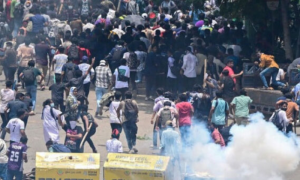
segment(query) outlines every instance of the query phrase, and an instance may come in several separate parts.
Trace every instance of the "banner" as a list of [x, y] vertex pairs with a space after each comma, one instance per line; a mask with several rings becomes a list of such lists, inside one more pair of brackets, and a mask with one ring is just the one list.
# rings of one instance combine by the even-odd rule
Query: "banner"
[[44, 153], [36, 152], [36, 180], [59, 180], [70, 179], [75, 180], [79, 179], [90, 180], [100, 180], [100, 154], [92, 153]]
[[117, 179], [128, 180], [167, 180], [167, 171], [170, 158], [165, 156], [138, 155], [130, 154], [125, 154], [109, 153], [106, 161], [104, 164], [104, 180], [113, 180]]

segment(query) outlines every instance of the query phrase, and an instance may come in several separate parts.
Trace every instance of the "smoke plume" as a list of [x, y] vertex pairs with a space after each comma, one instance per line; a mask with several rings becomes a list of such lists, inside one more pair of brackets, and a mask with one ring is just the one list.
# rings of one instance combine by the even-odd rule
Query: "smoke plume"
[[278, 131], [276, 127], [271, 123], [264, 121], [262, 113], [257, 113], [250, 116], [252, 123], [245, 127], [235, 125], [231, 128], [232, 140], [226, 148], [222, 148], [212, 142], [210, 132], [208, 132], [204, 125], [200, 124], [193, 127], [192, 136], [194, 143], [193, 148], [189, 147], [186, 151], [186, 172], [198, 174], [204, 172], [208, 173], [216, 179], [247, 180], [283, 180], [283, 174], [287, 172], [294, 171], [298, 166], [300, 159], [300, 154], [299, 141], [295, 134], [291, 134], [288, 136]]

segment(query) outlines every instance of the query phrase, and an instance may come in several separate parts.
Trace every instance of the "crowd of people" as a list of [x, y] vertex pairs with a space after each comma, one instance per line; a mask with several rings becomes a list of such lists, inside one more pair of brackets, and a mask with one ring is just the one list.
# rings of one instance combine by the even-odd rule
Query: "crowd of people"
[[[10, 145], [7, 149], [4, 141], [0, 140], [0, 179], [22, 179], [23, 161], [27, 162], [27, 145], [26, 126], [29, 117], [35, 115], [36, 104], [43, 104], [42, 117], [45, 144], [49, 152], [84, 152], [84, 145], [87, 141], [93, 152], [98, 152], [91, 138], [96, 132], [98, 125], [93, 117], [101, 117], [103, 108], [108, 107], [112, 135], [106, 144], [107, 152], [123, 153], [123, 146], [119, 138], [124, 131], [130, 153], [137, 153], [136, 142], [139, 118], [139, 108], [136, 99], [137, 95], [145, 95], [145, 101], [154, 101], [153, 112], [150, 122], [153, 126], [153, 148], [159, 148], [163, 154], [178, 160], [179, 151], [192, 146], [191, 131], [192, 125], [204, 122], [211, 133], [213, 141], [224, 148], [229, 137], [223, 137], [224, 131], [228, 131], [229, 118], [239, 125], [247, 125], [251, 99], [242, 87], [241, 80], [243, 63], [241, 58], [249, 58], [254, 51], [247, 37], [243, 22], [225, 19], [219, 15], [218, 6], [214, 0], [206, 1], [203, 6], [197, 7], [180, 0], [163, 0], [158, 5], [150, 0], [122, 0], [118, 1], [102, 0], [66, 0], [62, 1], [32, 0], [7, 0], [0, 15], [0, 57], [7, 86], [0, 91], [1, 100], [0, 113], [2, 121], [1, 130], [1, 139], [5, 139], [6, 133], [10, 133]], [[284, 74], [272, 56], [257, 52], [254, 70], [265, 69], [259, 73], [265, 89], [270, 89], [271, 83], [273, 87], [287, 89], [288, 85], [282, 82]], [[270, 119], [279, 129], [285, 132], [292, 131], [293, 113], [299, 109], [290, 92], [286, 91], [278, 103], [278, 109]], [[88, 111], [90, 87], [95, 87], [97, 107], [94, 115]], [[42, 103], [36, 99], [38, 91], [45, 91], [47, 86], [51, 92], [51, 97]], [[59, 133], [60, 127], [67, 133], [63, 144], [59, 144], [60, 138]], [[145, 84], [146, 92], [142, 94], [137, 84]], [[272, 78], [270, 85], [266, 80], [265, 74], [271, 74]], [[299, 84], [295, 89], [295, 94], [298, 100]], [[23, 89], [27, 93], [22, 93], [19, 89]], [[179, 128], [180, 134], [175, 130]]]

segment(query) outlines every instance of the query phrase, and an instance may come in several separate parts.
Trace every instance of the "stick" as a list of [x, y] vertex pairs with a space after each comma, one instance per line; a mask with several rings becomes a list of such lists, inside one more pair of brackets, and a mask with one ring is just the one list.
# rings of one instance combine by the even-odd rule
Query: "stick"
[[[82, 148], [82, 144], [83, 145], [88, 133], [90, 132], [87, 131], [82, 139], [80, 146], [80, 150]], [[89, 127], [87, 128], [90, 129], [93, 123], [90, 123]]]
[[117, 10], [117, 12], [119, 12], [121, 1], [122, 0], [119, 0]]

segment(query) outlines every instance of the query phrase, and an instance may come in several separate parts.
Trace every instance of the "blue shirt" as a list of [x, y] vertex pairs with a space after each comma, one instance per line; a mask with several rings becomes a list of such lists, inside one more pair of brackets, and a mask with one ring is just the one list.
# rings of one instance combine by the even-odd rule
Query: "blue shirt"
[[43, 30], [44, 26], [45, 21], [46, 22], [45, 18], [41, 15], [39, 14], [37, 14], [29, 18], [30, 22], [31, 20], [33, 25], [32, 29], [32, 33], [33, 32], [37, 33], [40, 32], [40, 30]]
[[[220, 98], [216, 99], [218, 100], [213, 100], [212, 103], [212, 107], [216, 108], [214, 109], [214, 113], [212, 115], [212, 123], [216, 124], [217, 125], [225, 125], [226, 113], [227, 109], [228, 111], [229, 109], [228, 103], [224, 100]], [[218, 101], [218, 105], [217, 103]]]

